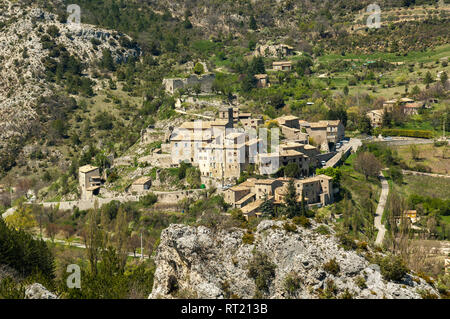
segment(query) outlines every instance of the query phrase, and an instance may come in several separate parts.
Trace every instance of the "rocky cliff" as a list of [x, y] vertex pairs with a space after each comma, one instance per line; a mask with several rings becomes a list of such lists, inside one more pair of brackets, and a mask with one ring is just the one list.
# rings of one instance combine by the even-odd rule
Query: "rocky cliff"
[[47, 81], [45, 74], [45, 58], [53, 54], [51, 48], [45, 48], [42, 39], [50, 27], [56, 27], [58, 34], [51, 39], [57, 46], [62, 48], [88, 66], [102, 57], [102, 50], [109, 49], [113, 58], [117, 61], [125, 60], [129, 57], [138, 55], [140, 50], [133, 48], [125, 48], [121, 46], [122, 38], [126, 38], [131, 43], [131, 39], [127, 36], [116, 32], [98, 28], [90, 25], [60, 22], [56, 16], [37, 7], [28, 6], [19, 2], [0, 0], [0, 142], [0, 154], [8, 154], [8, 144], [19, 141], [27, 135], [37, 120], [38, 116], [34, 107], [38, 98], [62, 90], [58, 85]]
[[214, 230], [202, 226], [198, 227], [179, 225], [172, 225], [162, 232], [160, 244], [157, 251], [155, 276], [153, 290], [149, 298], [175, 298], [179, 297], [218, 298], [251, 298], [255, 296], [270, 298], [420, 298], [426, 293], [438, 296], [437, 291], [422, 279], [412, 274], [405, 274], [399, 282], [392, 282], [385, 280], [381, 273], [379, 265], [370, 263], [364, 256], [368, 252], [345, 251], [334, 234], [322, 235], [316, 231], [319, 225], [314, 223], [309, 230], [290, 223], [290, 227], [284, 227], [286, 222], [265, 220], [259, 224], [253, 236], [240, 229]]

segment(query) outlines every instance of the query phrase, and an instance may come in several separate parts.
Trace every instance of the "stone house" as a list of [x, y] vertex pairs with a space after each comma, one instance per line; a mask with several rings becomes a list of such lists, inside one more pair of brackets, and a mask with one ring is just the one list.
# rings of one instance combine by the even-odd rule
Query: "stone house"
[[[224, 200], [234, 208], [240, 208], [246, 217], [257, 215], [260, 207], [266, 198], [272, 201], [276, 204], [280, 205], [284, 203], [284, 198], [289, 180], [288, 178], [264, 179], [249, 178], [244, 182], [229, 189], [224, 192]], [[305, 179], [297, 179], [293, 181], [296, 188], [297, 200], [301, 202], [303, 194], [305, 202], [309, 205], [320, 205], [324, 206], [334, 202], [332, 178], [325, 175], [320, 175]]]
[[[299, 202], [301, 202], [303, 196], [304, 201], [309, 205], [315, 205], [319, 204], [323, 206], [330, 204], [334, 202], [332, 178], [328, 176], [324, 175], [317, 175], [317, 176], [305, 179], [300, 179], [294, 180], [294, 184], [296, 188], [297, 200]], [[275, 194], [275, 203], [280, 204], [284, 202], [284, 197], [287, 191], [289, 179], [285, 178], [278, 179], [283, 182], [283, 186], [276, 189]]]
[[145, 177], [145, 176], [139, 178], [133, 182], [130, 188], [130, 190], [133, 194], [133, 192], [140, 193], [144, 193], [150, 190], [150, 189], [152, 182], [152, 181], [150, 177]]
[[279, 125], [281, 132], [285, 138], [289, 140], [296, 141], [304, 143], [308, 143], [308, 135], [305, 129], [302, 130], [300, 127], [300, 121], [298, 117], [289, 115], [290, 116], [283, 116], [275, 119]]
[[412, 115], [418, 115], [420, 109], [424, 108], [424, 102], [412, 102], [414, 103], [409, 103], [405, 104], [403, 108], [404, 114], [411, 116]]
[[325, 145], [330, 143], [335, 144], [340, 141], [345, 137], [345, 128], [340, 120], [327, 120], [329, 121], [310, 122], [300, 121], [300, 126], [305, 129], [308, 135], [319, 145]]
[[268, 175], [276, 173], [281, 167], [293, 163], [299, 166], [300, 171], [303, 176], [309, 176], [310, 158], [304, 154], [295, 150], [287, 150], [281, 150], [277, 153], [263, 153], [258, 155], [258, 161], [259, 173], [262, 175]]
[[370, 120], [371, 126], [375, 128], [377, 127], [381, 127], [383, 122], [384, 110], [385, 109], [379, 109], [377, 110], [372, 110], [370, 111], [366, 114], [367, 116]]
[[81, 191], [81, 199], [84, 200], [92, 199], [94, 196], [99, 194], [100, 187], [102, 182], [100, 174], [99, 168], [91, 165], [86, 165], [79, 168], [79, 183]]
[[273, 62], [273, 70], [280, 71], [291, 71], [292, 69], [292, 62], [290, 61], [277, 61]]

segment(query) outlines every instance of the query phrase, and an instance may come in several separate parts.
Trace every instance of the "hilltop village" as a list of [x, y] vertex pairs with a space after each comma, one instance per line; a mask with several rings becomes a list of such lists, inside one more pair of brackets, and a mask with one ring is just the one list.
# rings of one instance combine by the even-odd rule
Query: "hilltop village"
[[[0, 298], [136, 299], [149, 298], [301, 299], [450, 298], [450, 142], [449, 138], [450, 98], [450, 4], [446, 1], [426, 0], [334, 1], [296, 0], [259, 1], [211, 0], [98, 1], [87, 0], [74, 4], [58, 0], [0, 0], [0, 229]], [[81, 286], [69, 284], [71, 270], [81, 274]]]

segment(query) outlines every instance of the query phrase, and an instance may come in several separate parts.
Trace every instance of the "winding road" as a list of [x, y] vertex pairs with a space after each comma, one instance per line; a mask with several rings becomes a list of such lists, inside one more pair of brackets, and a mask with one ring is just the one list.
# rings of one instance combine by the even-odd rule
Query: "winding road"
[[378, 230], [377, 238], [376, 239], [375, 244], [377, 245], [381, 245], [383, 241], [385, 234], [386, 230], [385, 226], [381, 222], [383, 214], [387, 200], [389, 192], [389, 185], [387, 181], [382, 172], [380, 172], [379, 178], [381, 182], [382, 186], [381, 194], [380, 197], [375, 216], [375, 226]]

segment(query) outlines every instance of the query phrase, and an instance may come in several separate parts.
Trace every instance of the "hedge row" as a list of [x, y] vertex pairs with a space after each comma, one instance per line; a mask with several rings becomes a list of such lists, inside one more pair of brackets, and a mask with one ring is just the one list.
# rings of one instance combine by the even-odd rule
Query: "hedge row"
[[432, 131], [422, 130], [417, 130], [397, 129], [383, 129], [382, 131], [382, 135], [385, 136], [399, 136], [408, 137], [425, 138], [429, 138], [427, 139], [433, 138], [433, 133]]

